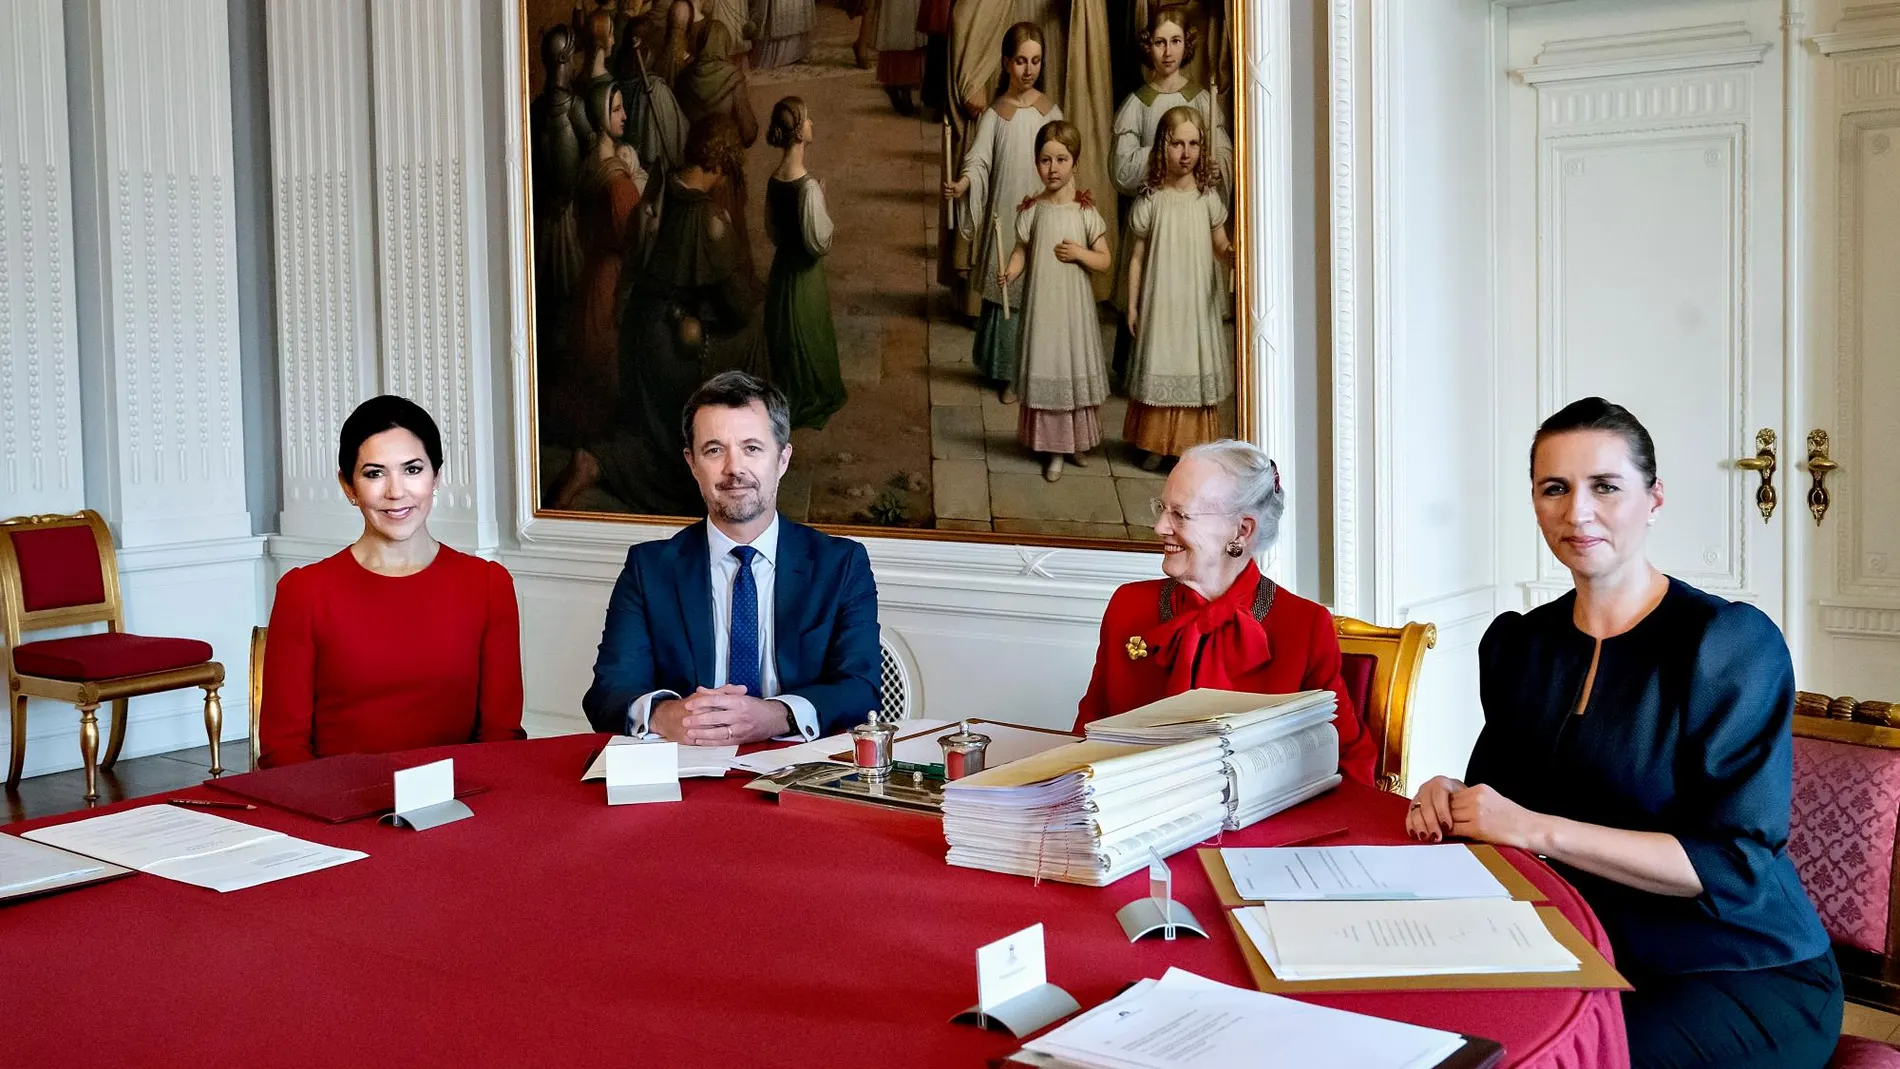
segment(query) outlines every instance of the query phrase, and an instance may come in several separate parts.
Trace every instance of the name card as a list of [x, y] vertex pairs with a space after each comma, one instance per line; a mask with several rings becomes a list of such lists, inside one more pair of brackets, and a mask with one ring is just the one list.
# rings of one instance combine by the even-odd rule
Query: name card
[[385, 820], [393, 825], [425, 830], [472, 816], [472, 810], [454, 797], [453, 759], [444, 760], [397, 771], [393, 774], [394, 811]]
[[1039, 923], [977, 950], [979, 1009], [988, 1014], [1018, 996], [1047, 983], [1043, 925]]
[[603, 752], [608, 805], [680, 801], [678, 744], [670, 741], [642, 741], [619, 745], [610, 745]]

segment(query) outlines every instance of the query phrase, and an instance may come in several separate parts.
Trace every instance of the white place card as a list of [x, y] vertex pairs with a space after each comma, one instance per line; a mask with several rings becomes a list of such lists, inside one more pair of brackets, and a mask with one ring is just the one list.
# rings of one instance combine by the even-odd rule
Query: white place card
[[670, 741], [638, 741], [630, 744], [612, 745], [603, 750], [608, 805], [680, 801], [682, 796], [679, 783], [680, 768], [678, 744]]
[[978, 1007], [985, 1013], [990, 1013], [1006, 1002], [1047, 983], [1043, 925], [1038, 923], [1019, 932], [977, 949]]
[[472, 816], [472, 812], [454, 796], [453, 759], [444, 760], [397, 771], [393, 774], [394, 810], [387, 819], [393, 824], [419, 830], [425, 830]]
[[1043, 925], [1039, 923], [976, 950], [979, 1003], [952, 1017], [954, 1023], [969, 1023], [987, 1029], [1000, 1026], [1017, 1036], [1025, 1036], [1078, 1011], [1080, 1005], [1063, 989], [1047, 982]]

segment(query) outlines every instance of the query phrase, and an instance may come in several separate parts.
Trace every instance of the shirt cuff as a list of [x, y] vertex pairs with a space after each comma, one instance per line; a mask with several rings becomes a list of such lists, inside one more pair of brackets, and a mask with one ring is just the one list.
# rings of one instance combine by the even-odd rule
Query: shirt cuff
[[777, 738], [786, 739], [813, 740], [818, 737], [818, 718], [816, 708], [809, 700], [797, 695], [782, 694], [767, 700], [783, 703], [792, 713], [792, 732]]
[[669, 690], [658, 690], [641, 696], [630, 705], [627, 717], [627, 734], [636, 738], [650, 735], [649, 724], [652, 705], [658, 701], [677, 699], [680, 695]]

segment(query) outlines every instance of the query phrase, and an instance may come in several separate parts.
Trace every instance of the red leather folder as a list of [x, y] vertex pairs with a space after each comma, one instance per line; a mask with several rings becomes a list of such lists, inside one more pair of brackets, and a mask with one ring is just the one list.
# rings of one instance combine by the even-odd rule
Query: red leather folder
[[[396, 771], [428, 762], [395, 755], [371, 754], [348, 754], [203, 781], [206, 786], [336, 825], [393, 810], [393, 775]], [[456, 776], [455, 797], [463, 797], [484, 791], [488, 788]]]

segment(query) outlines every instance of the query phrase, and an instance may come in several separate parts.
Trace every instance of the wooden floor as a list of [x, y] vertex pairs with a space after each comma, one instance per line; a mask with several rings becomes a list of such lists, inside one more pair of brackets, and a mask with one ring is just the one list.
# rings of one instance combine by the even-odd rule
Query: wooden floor
[[[121, 761], [111, 772], [99, 772], [100, 803], [144, 796], [201, 783], [209, 774], [209, 748], [199, 748]], [[16, 790], [4, 792], [4, 809], [0, 811], [0, 824], [86, 809], [83, 769], [25, 779]], [[1842, 1033], [1900, 1045], [1900, 1016], [1849, 1003], [1845, 1008]], [[222, 744], [222, 755], [228, 769], [241, 771], [248, 767], [248, 751], [245, 739]]]
[[[121, 759], [113, 770], [98, 772], [99, 804], [146, 796], [200, 783], [209, 777], [210, 757], [208, 745], [193, 749], [133, 759]], [[17, 788], [0, 794], [0, 824], [86, 809], [84, 770], [74, 770], [24, 779]], [[228, 772], [249, 769], [248, 740], [240, 739], [221, 743], [221, 756]]]

